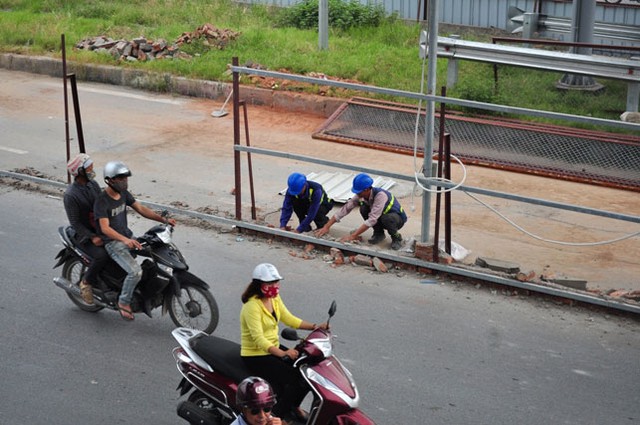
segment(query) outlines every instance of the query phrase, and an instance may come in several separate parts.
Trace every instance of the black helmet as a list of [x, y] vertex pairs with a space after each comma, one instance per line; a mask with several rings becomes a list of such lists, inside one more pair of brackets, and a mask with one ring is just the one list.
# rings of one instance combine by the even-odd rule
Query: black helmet
[[104, 167], [104, 179], [107, 180], [112, 179], [118, 177], [130, 177], [132, 174], [128, 167], [124, 163], [120, 161], [109, 161]]
[[262, 408], [269, 408], [276, 404], [276, 396], [270, 384], [265, 380], [259, 377], [251, 376], [242, 381], [238, 386], [236, 397], [236, 403], [239, 408], [247, 408], [251, 409]]

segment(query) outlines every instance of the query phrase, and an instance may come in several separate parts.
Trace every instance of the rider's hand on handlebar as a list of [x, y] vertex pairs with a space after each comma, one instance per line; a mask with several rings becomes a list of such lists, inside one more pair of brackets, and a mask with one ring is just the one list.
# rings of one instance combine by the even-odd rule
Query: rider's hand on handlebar
[[133, 239], [128, 239], [128, 240], [124, 242], [127, 247], [131, 249], [142, 249], [142, 245], [137, 240]]
[[325, 330], [331, 329], [328, 323], [326, 322], [323, 323], [319, 324], [318, 323], [317, 328], [319, 328]]
[[297, 350], [293, 349], [289, 349], [284, 352], [285, 353], [283, 357], [288, 357], [292, 360], [296, 360], [299, 356], [299, 352]]

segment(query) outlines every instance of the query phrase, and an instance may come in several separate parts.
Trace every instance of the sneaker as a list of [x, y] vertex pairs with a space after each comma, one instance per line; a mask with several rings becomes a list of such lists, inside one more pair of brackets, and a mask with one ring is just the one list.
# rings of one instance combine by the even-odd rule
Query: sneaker
[[93, 294], [92, 291], [92, 287], [89, 283], [84, 280], [82, 280], [79, 286], [80, 290], [81, 296], [84, 302], [88, 304], [94, 304]]
[[403, 240], [401, 234], [397, 233], [396, 235], [392, 235], [392, 239], [391, 248], [393, 250], [398, 250], [402, 247], [403, 243]]
[[384, 240], [386, 238], [385, 237], [384, 233], [380, 232], [382, 233], [374, 233], [372, 237], [368, 240], [368, 243], [374, 245], [372, 244], [377, 244]]

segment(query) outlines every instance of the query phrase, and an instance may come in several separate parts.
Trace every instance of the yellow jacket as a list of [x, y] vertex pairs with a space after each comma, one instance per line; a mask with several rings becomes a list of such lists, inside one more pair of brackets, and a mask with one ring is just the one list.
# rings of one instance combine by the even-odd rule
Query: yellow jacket
[[272, 301], [275, 317], [267, 310], [261, 300], [256, 296], [251, 297], [242, 307], [240, 315], [241, 337], [241, 356], [261, 356], [269, 354], [268, 349], [272, 346], [279, 346], [278, 327], [278, 323], [281, 322], [286, 326], [298, 329], [303, 321], [289, 312], [279, 295], [272, 299]]

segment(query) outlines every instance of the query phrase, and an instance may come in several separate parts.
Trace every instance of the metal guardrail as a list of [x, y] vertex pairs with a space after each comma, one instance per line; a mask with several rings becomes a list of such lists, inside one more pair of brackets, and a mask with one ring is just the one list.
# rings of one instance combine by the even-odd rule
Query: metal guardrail
[[[525, 67], [543, 70], [602, 77], [623, 80], [636, 83], [640, 82], [640, 60], [597, 56], [592, 56], [539, 49], [499, 45], [469, 41], [446, 37], [438, 37], [438, 50], [437, 55], [444, 58], [470, 60]], [[421, 51], [428, 56], [428, 48], [425, 44]]]
[[[508, 17], [507, 30], [513, 34], [521, 32], [525, 33], [529, 33], [541, 31], [546, 31], [558, 33], [570, 33], [572, 29], [572, 23], [570, 18], [566, 17], [556, 17], [543, 14], [530, 13], [512, 5], [508, 10]], [[594, 22], [593, 35], [597, 37], [618, 40], [633, 40], [640, 41], [640, 34], [639, 27], [635, 25], [627, 25], [618, 23], [600, 22]], [[527, 28], [528, 24], [532, 28]]]

